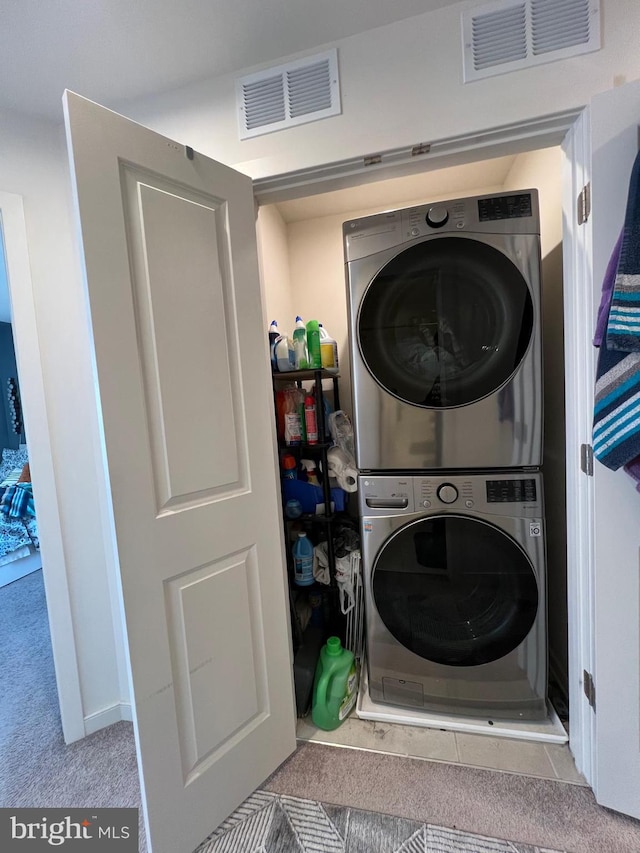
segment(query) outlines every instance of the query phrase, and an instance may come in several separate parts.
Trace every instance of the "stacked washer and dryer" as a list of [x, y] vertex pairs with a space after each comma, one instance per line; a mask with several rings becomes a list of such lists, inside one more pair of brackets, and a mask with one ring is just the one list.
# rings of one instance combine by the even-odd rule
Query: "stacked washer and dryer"
[[507, 720], [545, 719], [547, 712], [546, 592], [542, 464], [542, 388], [539, 196], [531, 189], [413, 207], [346, 222], [343, 227], [349, 310], [351, 366], [365, 601], [368, 688], [371, 701], [395, 708]]

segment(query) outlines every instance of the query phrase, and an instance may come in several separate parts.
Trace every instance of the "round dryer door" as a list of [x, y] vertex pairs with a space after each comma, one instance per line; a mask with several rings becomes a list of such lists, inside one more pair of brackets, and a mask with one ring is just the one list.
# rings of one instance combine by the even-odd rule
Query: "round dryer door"
[[532, 629], [538, 609], [538, 587], [531, 562], [514, 540], [493, 525], [464, 516], [448, 515], [422, 519], [399, 529], [383, 545], [373, 566], [372, 591], [375, 605], [385, 626], [398, 642], [416, 654], [432, 662], [453, 666], [474, 666], [500, 659], [520, 645]]
[[400, 253], [382, 268], [369, 285], [362, 301], [357, 321], [358, 345], [367, 368], [381, 388], [403, 401], [428, 408], [449, 408], [470, 404], [496, 391], [513, 375], [527, 351], [534, 327], [532, 299], [525, 279], [512, 262], [498, 250], [477, 240], [464, 237], [440, 237], [418, 243]]

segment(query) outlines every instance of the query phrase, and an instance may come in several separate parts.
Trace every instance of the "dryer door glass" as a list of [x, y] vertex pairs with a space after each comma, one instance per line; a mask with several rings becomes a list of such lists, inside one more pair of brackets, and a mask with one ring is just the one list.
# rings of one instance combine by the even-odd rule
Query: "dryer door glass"
[[466, 405], [495, 392], [512, 376], [526, 353], [533, 331], [533, 302], [525, 279], [513, 263], [497, 249], [473, 239], [458, 237], [441, 237], [417, 244], [399, 254], [383, 267], [370, 284], [363, 299], [357, 322], [358, 344], [368, 370], [379, 385], [400, 400], [428, 408], [446, 408]]
[[475, 666], [499, 659], [518, 647], [529, 633], [535, 621], [538, 605], [538, 587], [531, 563], [521, 548], [506, 534], [490, 524], [461, 516], [450, 515], [418, 520], [402, 528], [392, 535], [382, 548], [375, 563], [372, 576], [373, 598], [381, 619], [394, 638], [412, 652], [430, 661], [451, 666]]

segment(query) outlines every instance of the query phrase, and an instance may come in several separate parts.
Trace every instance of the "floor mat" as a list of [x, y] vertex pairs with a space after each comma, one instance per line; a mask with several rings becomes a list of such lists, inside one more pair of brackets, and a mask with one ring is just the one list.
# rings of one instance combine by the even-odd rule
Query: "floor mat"
[[256, 791], [210, 836], [197, 849], [196, 853], [560, 853], [548, 849], [494, 838], [490, 838], [392, 816], [261, 791]]

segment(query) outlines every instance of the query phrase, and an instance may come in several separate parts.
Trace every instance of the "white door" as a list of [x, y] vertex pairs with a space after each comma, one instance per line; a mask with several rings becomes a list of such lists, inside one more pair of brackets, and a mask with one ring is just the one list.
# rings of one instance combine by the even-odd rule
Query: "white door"
[[[595, 502], [595, 619], [596, 755], [594, 788], [598, 801], [604, 805], [640, 818], [640, 574], [639, 557], [640, 535], [640, 497], [631, 478], [621, 470], [614, 473], [596, 461], [594, 470]], [[601, 285], [608, 260], [623, 223], [632, 166], [639, 148], [638, 127], [640, 123], [640, 81], [595, 97], [591, 106], [591, 169], [594, 296], [594, 309], [599, 301]]]
[[65, 93], [65, 115], [89, 299], [106, 460], [112, 499], [112, 518], [120, 570], [121, 598], [128, 642], [136, 739], [148, 834], [153, 853], [188, 853], [295, 749], [295, 721], [287, 598], [279, 508], [269, 363], [258, 273], [252, 185], [248, 178], [72, 93]]
[[565, 209], [565, 221], [575, 221], [576, 190], [589, 180], [591, 187], [591, 214], [586, 226], [569, 225], [572, 252], [565, 254], [567, 377], [567, 466], [570, 602], [570, 655], [583, 661], [595, 684], [595, 709], [589, 707], [582, 688], [582, 667], [575, 667], [571, 694], [572, 748], [600, 804], [640, 818], [640, 497], [631, 478], [621, 470], [614, 473], [596, 461], [592, 478], [579, 471], [579, 443], [591, 444], [596, 353], [591, 344], [604, 273], [624, 220], [631, 170], [639, 147], [640, 81], [596, 96], [566, 147], [575, 177]]

